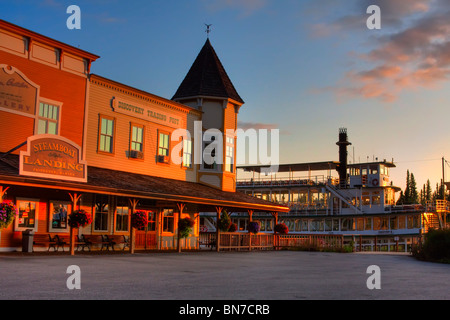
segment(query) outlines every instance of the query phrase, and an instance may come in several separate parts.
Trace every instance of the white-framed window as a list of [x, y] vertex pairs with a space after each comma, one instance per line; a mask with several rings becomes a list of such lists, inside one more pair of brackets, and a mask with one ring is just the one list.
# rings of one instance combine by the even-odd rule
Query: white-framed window
[[158, 155], [160, 156], [164, 156], [168, 157], [169, 155], [169, 134], [164, 132], [160, 132], [159, 134], [158, 151]]
[[95, 200], [94, 211], [94, 231], [108, 231], [109, 211], [109, 200], [108, 196], [102, 195], [97, 195]]
[[115, 231], [120, 232], [127, 232], [128, 230], [129, 213], [130, 211], [128, 206], [118, 206], [117, 208], [116, 206], [115, 226]]
[[[212, 170], [217, 170], [218, 168], [217, 164], [215, 160], [211, 163], [209, 163], [203, 159], [203, 169]], [[204, 152], [210, 146], [210, 144], [214, 143], [215, 139], [215, 136], [211, 136], [211, 141], [203, 141], [204, 146], [203, 147]], [[214, 149], [211, 149], [209, 154], [212, 159], [215, 159], [216, 155], [216, 148], [212, 148]], [[205, 157], [205, 153], [203, 156]]]
[[24, 231], [30, 229], [36, 232], [38, 228], [38, 217], [39, 199], [32, 199], [16, 198], [16, 205], [18, 209], [18, 215], [15, 220], [15, 231]]
[[130, 150], [139, 152], [143, 152], [144, 129], [142, 125], [134, 125], [133, 123], [131, 130], [131, 139]]
[[71, 203], [67, 201], [50, 200], [49, 205], [49, 232], [69, 232], [68, 221], [68, 216], [71, 211]]
[[192, 141], [187, 139], [183, 139], [183, 164], [182, 162], [183, 167], [188, 168], [192, 168]]
[[99, 133], [98, 150], [101, 152], [110, 153], [114, 153], [114, 137], [115, 129], [114, 125], [115, 119], [107, 116], [100, 116], [100, 124]]
[[234, 138], [232, 137], [228, 137], [227, 135], [226, 140], [226, 150], [225, 167], [225, 171], [230, 172], [234, 172]]
[[173, 233], [174, 231], [174, 213], [173, 209], [164, 209], [163, 212], [163, 230], [161, 231], [166, 232]]
[[36, 129], [37, 134], [53, 134], [58, 135], [60, 130], [60, 120], [61, 108], [62, 104], [54, 101], [46, 100], [40, 100], [37, 121], [37, 131]]

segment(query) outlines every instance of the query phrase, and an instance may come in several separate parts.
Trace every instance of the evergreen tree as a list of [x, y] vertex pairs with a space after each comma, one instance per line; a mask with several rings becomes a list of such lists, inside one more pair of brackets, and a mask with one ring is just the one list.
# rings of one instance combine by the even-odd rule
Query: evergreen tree
[[403, 203], [408, 204], [410, 204], [411, 198], [410, 181], [410, 173], [408, 169], [407, 171], [406, 184], [405, 191], [403, 195], [404, 196], [404, 200]]
[[425, 205], [426, 202], [425, 193], [426, 188], [425, 183], [420, 191], [419, 196], [419, 203], [423, 205]]
[[413, 173], [411, 173], [410, 176], [410, 195], [409, 204], [415, 204], [419, 203], [419, 198], [417, 190], [415, 178]]
[[403, 191], [401, 190], [399, 198], [396, 203], [396, 205], [400, 205], [404, 204], [404, 200], [405, 202]]
[[431, 201], [432, 199], [432, 191], [431, 186], [429, 178], [427, 181], [425, 193], [425, 200], [427, 201]]

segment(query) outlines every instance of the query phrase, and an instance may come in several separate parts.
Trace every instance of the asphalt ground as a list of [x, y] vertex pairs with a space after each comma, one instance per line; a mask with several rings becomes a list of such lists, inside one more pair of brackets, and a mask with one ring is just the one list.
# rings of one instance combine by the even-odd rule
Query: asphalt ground
[[[352, 253], [332, 253], [289, 251], [277, 251], [255, 252], [219, 252], [145, 253], [82, 254], [78, 252], [74, 257], [67, 254], [0, 254], [0, 300], [164, 300], [222, 300], [407, 300], [450, 300], [450, 265], [419, 261], [408, 255]], [[379, 267], [378, 278], [374, 280], [375, 273], [367, 268], [374, 265]], [[368, 289], [368, 278], [370, 282], [379, 284], [379, 288]], [[76, 266], [76, 271], [68, 270], [68, 266]]]

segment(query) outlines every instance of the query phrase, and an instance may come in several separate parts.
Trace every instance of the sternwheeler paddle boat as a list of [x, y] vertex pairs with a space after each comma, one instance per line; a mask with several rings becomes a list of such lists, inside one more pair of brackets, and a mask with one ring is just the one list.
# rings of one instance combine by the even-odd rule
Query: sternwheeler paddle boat
[[[411, 248], [430, 227], [436, 228], [443, 227], [448, 219], [449, 206], [447, 201], [440, 200], [437, 204], [422, 205], [418, 204], [396, 205], [396, 195], [401, 189], [392, 183], [389, 173], [396, 167], [394, 163], [386, 160], [351, 164], [347, 163], [347, 146], [351, 144], [348, 140], [346, 128], [340, 128], [339, 133], [339, 161], [331, 161], [307, 163], [280, 164], [276, 173], [267, 171], [268, 166], [238, 166], [237, 190], [252, 196], [289, 206], [290, 213], [254, 213], [251, 218], [247, 212], [231, 214], [231, 219], [237, 228], [237, 232], [246, 232], [250, 219], [259, 223], [261, 233], [274, 233], [275, 223], [284, 223], [290, 232], [285, 237], [297, 238], [302, 235], [340, 236], [353, 251], [385, 251], [408, 252]], [[214, 216], [201, 215], [202, 232], [215, 231]], [[239, 172], [247, 177], [239, 177]]]

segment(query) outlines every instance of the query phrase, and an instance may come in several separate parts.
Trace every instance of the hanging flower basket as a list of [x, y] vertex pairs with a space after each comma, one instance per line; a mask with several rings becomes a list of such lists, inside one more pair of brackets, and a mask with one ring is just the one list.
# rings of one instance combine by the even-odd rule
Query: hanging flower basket
[[87, 212], [84, 210], [75, 210], [69, 215], [68, 224], [71, 228], [76, 228], [76, 229], [87, 226], [93, 222], [91, 214]]
[[248, 231], [251, 233], [256, 234], [260, 231], [260, 227], [259, 223], [255, 222], [250, 222], [248, 225]]
[[135, 211], [131, 216], [131, 226], [134, 228], [139, 229], [137, 230], [144, 229], [148, 224], [148, 216], [146, 212], [142, 211]]
[[6, 203], [2, 202], [4, 203], [0, 203], [0, 230], [5, 229], [10, 225], [16, 216], [17, 214], [17, 208], [11, 203]]
[[185, 218], [181, 219], [180, 219], [178, 223], [179, 232], [180, 238], [187, 238], [192, 231], [192, 229], [195, 224], [195, 220], [188, 217]]
[[237, 231], [237, 227], [236, 223], [231, 223], [230, 228], [229, 226], [228, 232], [235, 232]]
[[276, 233], [283, 234], [288, 234], [289, 230], [287, 226], [283, 223], [281, 223], [276, 225], [275, 224], [274, 230]]

